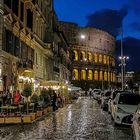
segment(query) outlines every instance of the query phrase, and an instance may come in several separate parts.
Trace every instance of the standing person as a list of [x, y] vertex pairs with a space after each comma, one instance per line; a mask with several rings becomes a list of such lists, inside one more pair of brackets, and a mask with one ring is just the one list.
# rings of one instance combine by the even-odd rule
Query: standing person
[[7, 97], [7, 91], [3, 91], [2, 100], [3, 98], [3, 105], [5, 106], [6, 105]]
[[14, 92], [13, 98], [14, 102], [14, 105], [18, 105], [21, 99], [21, 96], [19, 90], [15, 91], [17, 92]]
[[7, 90], [7, 99], [6, 104], [11, 105], [12, 94], [11, 93], [8, 88]]
[[57, 93], [56, 95], [55, 91], [53, 91], [53, 96], [52, 101], [53, 111], [55, 111], [57, 107], [56, 105], [57, 103]]

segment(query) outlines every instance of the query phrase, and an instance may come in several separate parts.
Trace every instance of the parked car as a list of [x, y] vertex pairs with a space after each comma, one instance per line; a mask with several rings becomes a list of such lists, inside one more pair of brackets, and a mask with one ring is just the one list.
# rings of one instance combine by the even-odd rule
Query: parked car
[[92, 93], [93, 97], [95, 100], [99, 100], [101, 97], [101, 89], [94, 89]]
[[111, 114], [115, 124], [119, 124], [130, 125], [132, 124], [132, 121], [133, 115], [137, 108], [139, 103], [140, 103], [140, 95], [132, 93], [126, 92], [120, 92], [122, 93], [118, 93], [115, 98], [113, 102], [112, 111], [112, 113]]
[[137, 109], [133, 116], [133, 122], [132, 127], [134, 135], [134, 140], [140, 140], [140, 104], [139, 104]]
[[110, 97], [108, 101], [108, 111], [111, 115], [112, 110], [113, 102], [118, 92], [119, 93], [123, 92], [125, 91], [114, 90], [116, 91], [112, 91]]
[[101, 97], [101, 108], [104, 110], [108, 110], [108, 101], [111, 95], [111, 91], [105, 91], [103, 95]]

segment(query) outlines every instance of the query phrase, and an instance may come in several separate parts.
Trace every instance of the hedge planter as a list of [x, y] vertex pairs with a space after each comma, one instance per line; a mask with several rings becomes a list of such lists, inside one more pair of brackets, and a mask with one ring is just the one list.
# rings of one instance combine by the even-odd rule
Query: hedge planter
[[32, 116], [30, 115], [26, 115], [22, 116], [22, 122], [25, 123], [31, 123], [32, 121]]
[[29, 115], [33, 116], [32, 117], [32, 121], [36, 119], [37, 117], [37, 113], [30, 113]]
[[1, 117], [0, 120], [0, 124], [4, 124], [5, 120], [4, 117]]
[[37, 111], [37, 117], [41, 117], [43, 115], [43, 111]]
[[21, 123], [21, 117], [5, 117], [5, 124], [14, 124]]

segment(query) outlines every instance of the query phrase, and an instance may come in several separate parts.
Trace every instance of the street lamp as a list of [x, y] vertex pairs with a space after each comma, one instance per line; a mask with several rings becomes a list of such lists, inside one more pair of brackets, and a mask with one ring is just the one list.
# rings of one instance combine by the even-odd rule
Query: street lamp
[[83, 39], [85, 39], [87, 37], [83, 34], [81, 34], [80, 38]]
[[125, 74], [126, 60], [130, 59], [129, 58], [129, 56], [122, 56], [124, 57], [120, 56], [119, 59], [121, 60], [121, 64], [118, 65], [121, 66], [121, 72], [122, 86], [122, 90], [124, 90], [124, 86], [125, 78]]

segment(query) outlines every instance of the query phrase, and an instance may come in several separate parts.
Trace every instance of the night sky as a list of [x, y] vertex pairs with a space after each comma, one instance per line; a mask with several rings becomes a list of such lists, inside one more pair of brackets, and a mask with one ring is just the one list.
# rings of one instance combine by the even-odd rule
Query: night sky
[[130, 57], [129, 61], [127, 65], [127, 70], [129, 71], [133, 70], [135, 71], [140, 70], [140, 63], [136, 63], [136, 61], [140, 60], [140, 0], [54, 0], [54, 2], [55, 10], [59, 20], [62, 21], [74, 22], [78, 24], [80, 26], [86, 26], [95, 27], [106, 31], [110, 33], [114, 36], [115, 36], [117, 40], [116, 57], [117, 59], [120, 54], [120, 39], [120, 29], [121, 25], [123, 26], [124, 44], [124, 51], [125, 55], [129, 55]]

